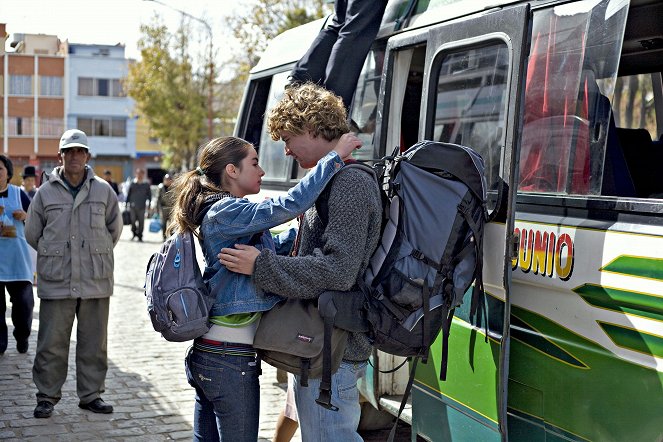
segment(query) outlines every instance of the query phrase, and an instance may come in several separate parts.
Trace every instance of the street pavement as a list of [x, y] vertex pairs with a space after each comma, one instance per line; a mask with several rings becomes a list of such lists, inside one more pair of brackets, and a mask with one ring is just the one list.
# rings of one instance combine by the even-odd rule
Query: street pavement
[[[115, 288], [110, 304], [110, 317], [108, 331], [108, 359], [109, 367], [103, 399], [114, 406], [114, 413], [105, 416], [79, 409], [75, 388], [75, 347], [76, 333], [72, 333], [68, 376], [62, 390], [63, 398], [56, 406], [52, 417], [47, 419], [34, 419], [33, 412], [36, 402], [31, 371], [35, 353], [39, 316], [39, 301], [35, 293], [35, 307], [29, 351], [25, 354], [18, 354], [12, 334], [10, 302], [5, 315], [9, 330], [9, 343], [7, 351], [0, 358], [0, 439], [13, 441], [36, 440], [72, 441], [93, 440], [121, 440], [144, 441], [185, 440], [192, 439], [194, 391], [188, 384], [184, 372], [183, 359], [191, 342], [175, 343], [166, 341], [152, 329], [146, 310], [143, 288], [146, 265], [151, 254], [159, 249], [161, 242], [161, 233], [149, 233], [146, 225], [144, 243], [132, 242], [129, 227], [125, 226], [121, 239], [115, 249]], [[276, 420], [285, 400], [285, 385], [277, 382], [275, 369], [264, 363], [261, 379], [261, 397], [259, 441], [270, 441], [273, 436]], [[299, 430], [292, 441], [301, 442]]]

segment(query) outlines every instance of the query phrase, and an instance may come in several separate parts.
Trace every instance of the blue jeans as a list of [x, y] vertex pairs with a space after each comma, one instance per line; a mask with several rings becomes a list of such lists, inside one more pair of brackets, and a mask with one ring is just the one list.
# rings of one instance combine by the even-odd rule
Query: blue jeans
[[260, 402], [259, 385], [260, 364], [257, 359], [245, 356], [232, 356], [201, 351], [191, 348], [185, 360], [185, 366], [188, 383], [196, 390], [194, 414], [194, 441], [254, 442], [258, 439], [259, 409]]
[[309, 379], [307, 387], [301, 387], [299, 376], [295, 376], [294, 392], [302, 438], [304, 442], [312, 441], [327, 442], [333, 442], [342, 441], [346, 442], [363, 440], [357, 432], [360, 416], [359, 393], [357, 387], [357, 380], [365, 374], [366, 362], [352, 363], [343, 361], [336, 373], [332, 375], [332, 404], [338, 407], [338, 411], [327, 410], [315, 402], [319, 394], [320, 379]]

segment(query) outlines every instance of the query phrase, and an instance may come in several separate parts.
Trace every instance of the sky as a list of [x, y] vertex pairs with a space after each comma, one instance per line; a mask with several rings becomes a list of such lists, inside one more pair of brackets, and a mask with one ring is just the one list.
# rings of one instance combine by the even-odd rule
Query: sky
[[[177, 30], [183, 15], [171, 8], [180, 9], [191, 15], [205, 20], [211, 26], [216, 57], [215, 61], [218, 66], [222, 66], [224, 61], [230, 58], [231, 51], [237, 50], [238, 44], [225, 22], [226, 16], [248, 10], [251, 0], [159, 0], [161, 4], [153, 1], [141, 0], [0, 0], [0, 22], [6, 24], [8, 34], [7, 49], [14, 33], [44, 34], [57, 35], [62, 41], [67, 40], [71, 43], [98, 44], [125, 44], [125, 57], [139, 59], [140, 55], [136, 45], [140, 35], [140, 24], [149, 24], [157, 13], [171, 30]], [[191, 19], [191, 30], [195, 33], [191, 43], [198, 50], [204, 51], [208, 34], [204, 25]]]

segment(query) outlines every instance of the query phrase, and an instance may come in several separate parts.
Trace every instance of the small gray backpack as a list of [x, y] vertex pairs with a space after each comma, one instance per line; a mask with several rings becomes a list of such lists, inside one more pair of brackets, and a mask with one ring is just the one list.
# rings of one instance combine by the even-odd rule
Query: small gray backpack
[[209, 330], [209, 312], [214, 302], [204, 282], [196, 259], [195, 238], [192, 232], [174, 234], [164, 242], [159, 251], [152, 255], [147, 266], [145, 286], [145, 293], [148, 311], [154, 330], [161, 333], [166, 340], [176, 342], [191, 340], [201, 336]]

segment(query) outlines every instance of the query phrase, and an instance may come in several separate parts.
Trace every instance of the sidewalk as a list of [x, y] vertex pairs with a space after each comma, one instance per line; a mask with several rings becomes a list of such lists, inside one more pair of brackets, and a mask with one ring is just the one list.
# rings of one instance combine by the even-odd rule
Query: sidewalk
[[[194, 391], [187, 383], [184, 373], [183, 358], [190, 343], [174, 343], [166, 341], [152, 329], [146, 310], [143, 289], [145, 270], [149, 256], [161, 246], [161, 234], [145, 232], [145, 243], [132, 242], [130, 229], [126, 225], [122, 237], [115, 249], [115, 291], [111, 298], [108, 345], [108, 357], [109, 367], [103, 399], [112, 404], [115, 410], [111, 415], [98, 415], [78, 408], [78, 399], [75, 392], [75, 332], [73, 332], [69, 363], [69, 374], [63, 389], [63, 398], [56, 406], [53, 416], [48, 419], [34, 419], [33, 412], [36, 402], [31, 370], [35, 353], [39, 314], [39, 301], [35, 293], [35, 310], [28, 354], [18, 354], [12, 334], [10, 302], [5, 315], [9, 330], [9, 344], [6, 353], [0, 357], [0, 439], [17, 441], [30, 440], [78, 441], [83, 440], [122, 440], [143, 441], [188, 440], [192, 438]], [[259, 441], [270, 441], [273, 435], [276, 419], [285, 401], [285, 386], [276, 382], [276, 370], [264, 363], [261, 379], [261, 400]], [[301, 442], [298, 431], [292, 441]]]

